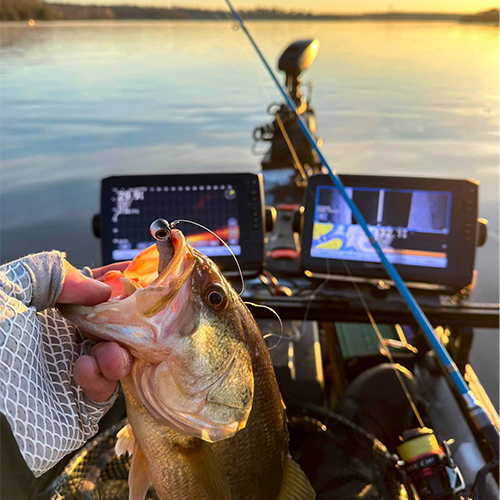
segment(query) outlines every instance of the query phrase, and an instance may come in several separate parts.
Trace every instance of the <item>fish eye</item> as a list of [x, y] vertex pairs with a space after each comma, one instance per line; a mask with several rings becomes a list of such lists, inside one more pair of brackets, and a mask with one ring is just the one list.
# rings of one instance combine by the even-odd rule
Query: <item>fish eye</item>
[[208, 305], [209, 305], [216, 311], [221, 311], [226, 307], [228, 300], [226, 292], [222, 286], [218, 285], [212, 285], [207, 288], [205, 295], [205, 299]]

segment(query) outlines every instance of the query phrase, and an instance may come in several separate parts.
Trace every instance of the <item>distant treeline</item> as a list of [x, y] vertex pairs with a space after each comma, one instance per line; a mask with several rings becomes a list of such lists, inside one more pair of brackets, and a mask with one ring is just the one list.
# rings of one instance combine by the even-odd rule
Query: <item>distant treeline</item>
[[481, 12], [473, 15], [462, 16], [460, 20], [463, 22], [475, 22], [492, 23], [499, 24], [499, 9], [492, 9], [485, 12]]
[[37, 0], [1, 0], [0, 7], [0, 21], [16, 21], [34, 19], [38, 19], [49, 20], [54, 19], [54, 10], [52, 6], [44, 2]]
[[[82, 5], [58, 3], [49, 3], [39, 0], [1, 0], [0, 9], [0, 21], [45, 20], [93, 20], [97, 19], [120, 20], [143, 19], [204, 20], [227, 19], [231, 17], [227, 10], [212, 10], [174, 7], [168, 8], [140, 7], [124, 5], [114, 6]], [[268, 9], [259, 8], [240, 11], [243, 18], [251, 20], [388, 20], [400, 21], [405, 20], [485, 22], [498, 23], [499, 17], [499, 9], [494, 9], [474, 15], [464, 16], [456, 14], [413, 13], [391, 12], [376, 14], [348, 15], [324, 14], [315, 14], [299, 11], [290, 11], [272, 8]]]

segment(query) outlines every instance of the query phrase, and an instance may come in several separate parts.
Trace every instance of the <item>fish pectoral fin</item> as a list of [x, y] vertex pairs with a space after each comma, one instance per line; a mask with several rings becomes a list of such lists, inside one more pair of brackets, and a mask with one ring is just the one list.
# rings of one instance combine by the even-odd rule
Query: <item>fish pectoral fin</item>
[[137, 442], [135, 446], [131, 461], [130, 470], [128, 479], [129, 491], [129, 500], [145, 500], [147, 492], [152, 484], [148, 471], [146, 461], [142, 451]]
[[194, 477], [198, 484], [205, 492], [207, 496], [210, 500], [231, 500], [231, 492], [226, 478], [218, 463], [216, 458], [208, 443], [197, 439], [193, 446], [178, 448], [184, 458], [189, 465]]
[[116, 455], [119, 456], [127, 451], [132, 458], [131, 460], [130, 469], [128, 480], [129, 488], [129, 500], [145, 500], [147, 492], [152, 484], [149, 475], [145, 458], [134, 435], [131, 425], [127, 423], [118, 433], [115, 448]]
[[115, 451], [117, 456], [120, 456], [127, 451], [131, 457], [135, 449], [136, 440], [134, 435], [130, 424], [126, 424], [117, 434], [117, 441], [115, 445]]
[[286, 460], [283, 480], [279, 496], [278, 496], [277, 500], [313, 500], [316, 498], [316, 494], [307, 477], [298, 464], [289, 456]]

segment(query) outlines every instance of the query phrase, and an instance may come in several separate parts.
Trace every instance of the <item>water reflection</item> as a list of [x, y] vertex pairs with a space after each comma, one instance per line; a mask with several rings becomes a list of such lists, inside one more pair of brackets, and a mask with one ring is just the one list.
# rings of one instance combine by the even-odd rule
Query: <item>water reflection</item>
[[[257, 170], [259, 161], [250, 155], [250, 130], [265, 120], [264, 109], [277, 95], [247, 42], [225, 22], [107, 22], [39, 23], [31, 29], [24, 24], [2, 25], [2, 228], [12, 230], [27, 223], [34, 212], [47, 226], [73, 209], [85, 219], [97, 210], [98, 179], [111, 174], [129, 173], [218, 170]], [[467, 26], [451, 23], [389, 23], [254, 22], [251, 29], [272, 61], [290, 40], [314, 35], [322, 41], [318, 59], [306, 75], [316, 82], [315, 101], [325, 152], [340, 172], [360, 172], [402, 175], [473, 177], [481, 180], [481, 214], [491, 220], [488, 259], [488, 267], [498, 244], [498, 28], [487, 26]], [[37, 240], [26, 238], [3, 247], [3, 260], [31, 250]], [[479, 292], [486, 286], [489, 295], [499, 287], [480, 278]], [[98, 261], [95, 245], [88, 246], [92, 261]], [[56, 240], [46, 237], [45, 246], [55, 246]]]
[[[49, 224], [67, 212], [67, 202], [85, 218], [97, 209], [98, 179], [111, 174], [145, 172], [202, 171], [208, 168], [256, 170], [259, 162], [250, 154], [250, 129], [265, 120], [264, 109], [277, 95], [246, 41], [225, 22], [166, 22], [109, 22], [39, 23], [34, 27], [11, 24], [2, 26], [2, 229], [11, 229], [27, 222], [30, 211]], [[341, 172], [473, 177], [481, 180], [481, 214], [492, 221], [489, 247], [495, 250], [498, 244], [498, 28], [449, 23], [387, 23], [253, 22], [252, 29], [271, 61], [290, 40], [314, 35], [322, 41], [318, 59], [307, 75], [316, 82], [315, 99], [326, 154]], [[4, 260], [30, 250], [30, 239], [3, 247]]]
[[[100, 263], [98, 242], [90, 234], [91, 215], [99, 210], [99, 179], [116, 174], [219, 171], [258, 171], [259, 159], [250, 153], [252, 128], [269, 120], [265, 112], [268, 103], [281, 100], [242, 33], [233, 31], [230, 22], [75, 22], [2, 25], [2, 71], [1, 117], [2, 177], [1, 196], [2, 262], [30, 252], [54, 248], [67, 251], [70, 260], [79, 266]], [[481, 181], [480, 215], [490, 220], [490, 236], [486, 247], [478, 250], [479, 283], [475, 295], [477, 300], [498, 301], [499, 206], [498, 201], [498, 28], [490, 26], [432, 23], [253, 22], [250, 27], [269, 59], [275, 61], [283, 48], [294, 39], [316, 37], [322, 44], [316, 61], [305, 76], [316, 82], [314, 100], [325, 153], [340, 173], [359, 173], [474, 178]], [[498, 332], [492, 332], [479, 341], [474, 355], [486, 366], [498, 366], [498, 358], [490, 353], [498, 351]], [[499, 391], [490, 372], [493, 394]]]

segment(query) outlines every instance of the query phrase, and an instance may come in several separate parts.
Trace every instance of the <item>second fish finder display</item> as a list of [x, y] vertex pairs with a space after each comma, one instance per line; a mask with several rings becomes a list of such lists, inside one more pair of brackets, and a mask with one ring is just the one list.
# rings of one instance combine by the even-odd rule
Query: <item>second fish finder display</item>
[[[241, 254], [237, 191], [231, 184], [217, 184], [163, 186], [113, 187], [110, 192], [111, 209], [112, 257], [114, 261], [131, 259], [154, 242], [148, 231], [149, 223], [158, 218], [165, 218], [171, 222], [179, 218], [195, 221], [209, 228], [228, 244], [236, 256]], [[182, 224], [182, 230], [186, 237], [188, 243], [210, 257], [230, 255], [229, 250], [214, 236], [202, 228], [189, 224]]]
[[[346, 189], [349, 196], [355, 203], [366, 220], [373, 235], [383, 249], [392, 264], [446, 268], [448, 263], [448, 237], [450, 230], [451, 192], [375, 188], [351, 187]], [[349, 207], [336, 188], [328, 186], [317, 187], [313, 229], [313, 234], [310, 255], [317, 258], [336, 259], [364, 262], [381, 262], [362, 229], [356, 222]]]

